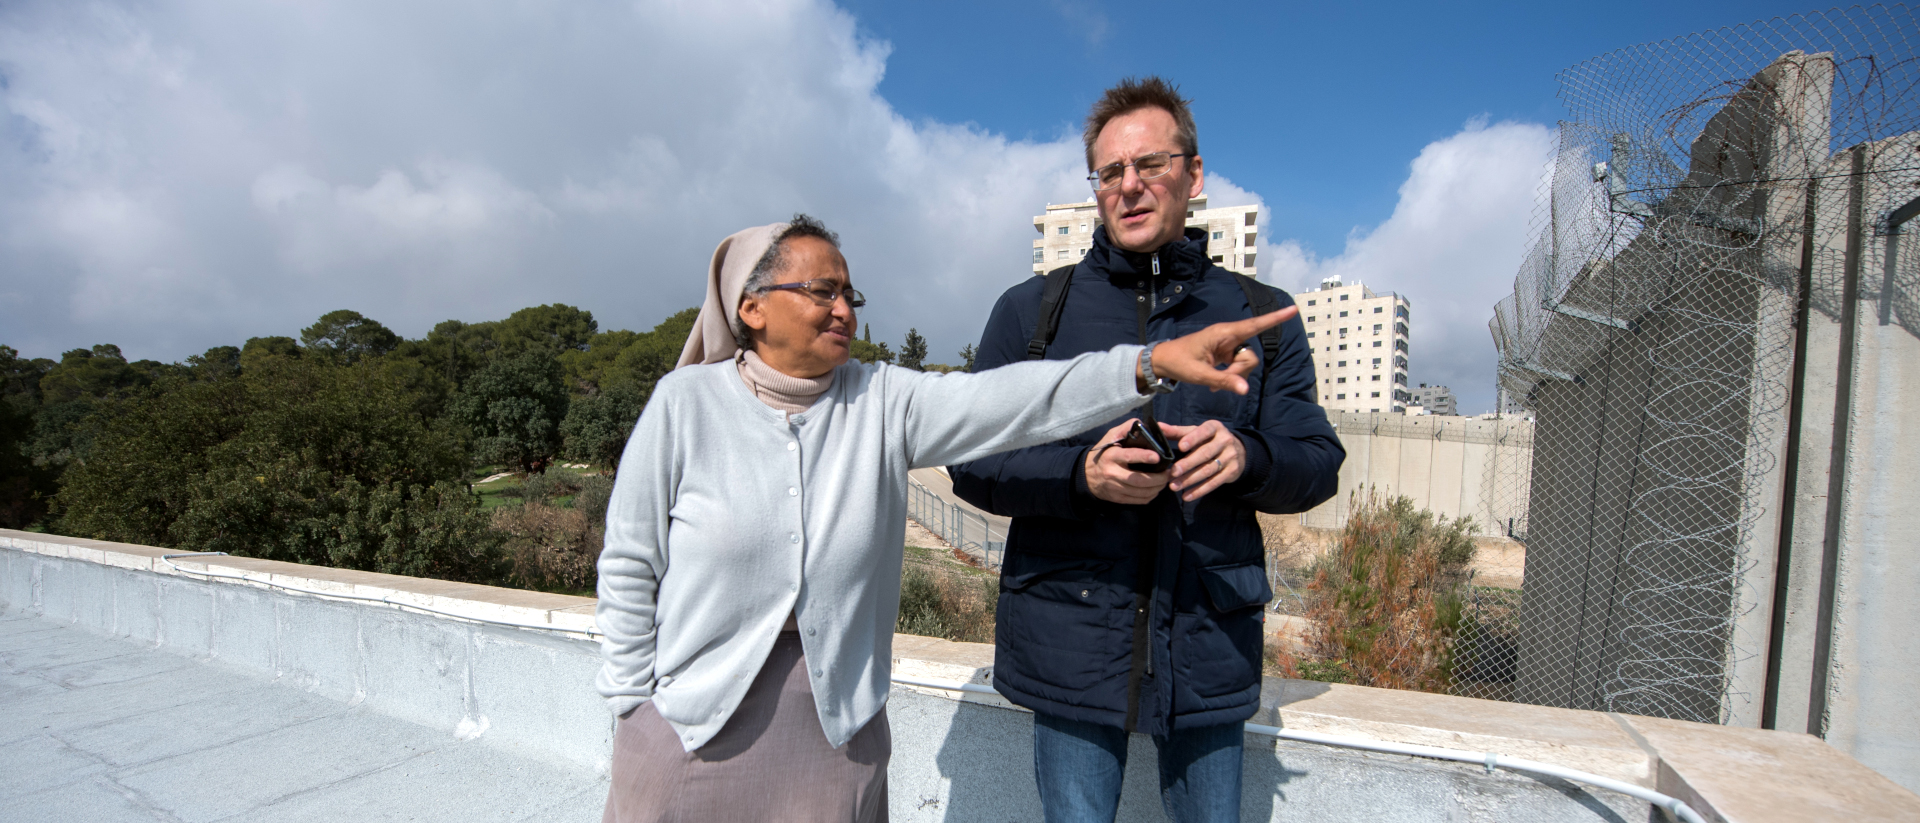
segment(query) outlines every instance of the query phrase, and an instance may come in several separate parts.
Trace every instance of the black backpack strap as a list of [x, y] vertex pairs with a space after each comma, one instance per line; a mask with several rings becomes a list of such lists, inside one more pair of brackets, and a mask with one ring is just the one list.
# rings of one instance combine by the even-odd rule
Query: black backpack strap
[[[1243, 274], [1235, 273], [1235, 277], [1247, 298], [1254, 317], [1281, 309], [1279, 301], [1272, 291], [1261, 284], [1253, 278]], [[1260, 336], [1264, 357], [1263, 368], [1269, 368], [1279, 355], [1280, 345], [1280, 334], [1278, 326], [1261, 332]]]
[[1047, 273], [1039, 314], [1034, 333], [1028, 344], [1026, 360], [1044, 359], [1047, 350], [1056, 333], [1064, 308], [1064, 303], [1074, 269], [1074, 264]]

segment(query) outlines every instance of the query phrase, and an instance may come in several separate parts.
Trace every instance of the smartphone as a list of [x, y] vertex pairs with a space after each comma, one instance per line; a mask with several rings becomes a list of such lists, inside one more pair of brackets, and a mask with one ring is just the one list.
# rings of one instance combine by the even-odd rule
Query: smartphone
[[1131, 470], [1148, 473], [1160, 473], [1169, 471], [1179, 456], [1174, 446], [1157, 430], [1157, 426], [1150, 427], [1136, 417], [1125, 437], [1118, 444], [1124, 447], [1149, 450], [1159, 455], [1159, 463], [1138, 463], [1128, 464]]

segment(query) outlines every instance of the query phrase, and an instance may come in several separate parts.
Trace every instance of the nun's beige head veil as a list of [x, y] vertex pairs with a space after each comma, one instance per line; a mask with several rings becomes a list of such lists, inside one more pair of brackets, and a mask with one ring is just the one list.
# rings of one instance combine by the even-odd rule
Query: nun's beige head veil
[[737, 313], [747, 281], [754, 267], [772, 245], [773, 239], [789, 226], [786, 222], [740, 230], [722, 241], [715, 250], [710, 265], [705, 298], [676, 367], [719, 362], [730, 359], [737, 353], [736, 330], [740, 327]]

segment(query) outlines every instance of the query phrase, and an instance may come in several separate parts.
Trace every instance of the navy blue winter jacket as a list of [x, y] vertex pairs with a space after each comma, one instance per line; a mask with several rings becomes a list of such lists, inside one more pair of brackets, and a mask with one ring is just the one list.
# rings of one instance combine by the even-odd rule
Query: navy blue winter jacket
[[[1298, 317], [1281, 325], [1279, 357], [1255, 370], [1247, 396], [1184, 385], [1152, 402], [1158, 420], [1186, 426], [1219, 419], [1246, 443], [1248, 467], [1240, 479], [1189, 505], [1168, 490], [1143, 507], [1112, 504], [1090, 496], [1083, 470], [1086, 450], [1123, 417], [1068, 439], [950, 467], [957, 494], [985, 510], [1012, 517], [998, 606], [994, 685], [1008, 700], [1036, 711], [1148, 733], [1243, 721], [1258, 709], [1262, 652], [1261, 605], [1271, 599], [1256, 512], [1302, 512], [1333, 496], [1344, 451], [1317, 400], [1311, 353]], [[1139, 340], [1137, 298], [1145, 288], [1152, 305], [1147, 340], [1168, 340], [1219, 322], [1250, 317], [1250, 304], [1233, 274], [1208, 260], [1204, 233], [1197, 230], [1151, 254], [1120, 251], [1099, 228], [1090, 251], [1078, 262], [1048, 359], [1062, 359]], [[979, 345], [977, 370], [1023, 360], [1039, 314], [1044, 277], [1035, 277], [1007, 290], [994, 309]], [[1281, 306], [1294, 305], [1290, 295], [1276, 289]], [[1156, 254], [1163, 275], [1150, 276]]]

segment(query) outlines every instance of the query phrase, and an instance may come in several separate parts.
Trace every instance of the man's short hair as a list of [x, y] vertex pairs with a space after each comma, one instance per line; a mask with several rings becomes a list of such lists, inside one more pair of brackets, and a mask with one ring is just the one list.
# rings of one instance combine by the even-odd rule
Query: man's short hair
[[1196, 126], [1189, 107], [1191, 101], [1178, 95], [1178, 87], [1157, 76], [1149, 76], [1142, 78], [1125, 78], [1118, 84], [1106, 90], [1092, 108], [1086, 120], [1083, 136], [1088, 170], [1092, 171], [1094, 166], [1093, 147], [1100, 133], [1111, 119], [1145, 108], [1156, 107], [1165, 110], [1174, 118], [1180, 151], [1191, 156], [1198, 154]]

